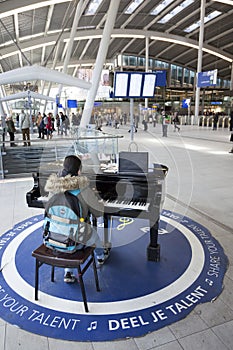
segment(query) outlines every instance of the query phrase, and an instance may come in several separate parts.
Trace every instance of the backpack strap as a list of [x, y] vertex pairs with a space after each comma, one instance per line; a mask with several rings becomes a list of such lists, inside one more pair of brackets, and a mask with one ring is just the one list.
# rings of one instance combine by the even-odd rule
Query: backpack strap
[[[66, 191], [68, 192], [77, 197], [78, 197], [78, 196], [81, 192], [81, 190], [80, 189], [77, 189], [73, 190]], [[82, 208], [80, 202], [81, 201], [78, 201], [80, 214], [80, 220], [81, 222], [84, 221], [86, 220], [83, 218], [82, 212]]]
[[74, 220], [60, 217], [55, 215], [52, 215], [49, 213], [48, 212], [46, 216], [51, 219], [53, 220], [67, 224], [75, 224], [79, 223], [80, 220]]

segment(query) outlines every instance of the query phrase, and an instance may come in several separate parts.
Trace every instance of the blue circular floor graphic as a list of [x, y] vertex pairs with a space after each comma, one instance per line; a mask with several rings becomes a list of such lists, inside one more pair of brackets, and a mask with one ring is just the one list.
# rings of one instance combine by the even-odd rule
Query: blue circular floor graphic
[[[41, 230], [43, 215], [38, 215], [23, 221], [0, 237], [0, 317], [7, 322], [27, 331], [44, 336], [73, 341], [107, 341], [141, 336], [171, 324], [187, 316], [198, 304], [210, 301], [221, 293], [223, 280], [228, 261], [223, 249], [206, 228], [189, 218], [163, 209], [160, 219], [159, 240], [161, 251], [161, 257], [159, 262], [147, 261], [147, 247], [149, 243], [148, 220], [134, 219], [114, 218], [113, 222], [112, 237], [113, 247], [109, 258], [106, 262], [98, 271], [101, 292], [96, 292], [92, 268], [88, 269], [84, 277], [89, 309], [89, 313], [85, 313], [83, 305], [79, 283], [67, 284], [63, 282], [64, 269], [55, 269], [55, 282], [50, 282], [50, 266], [44, 265], [40, 268], [39, 301], [34, 301], [34, 288], [35, 260], [31, 255], [32, 251], [42, 243]], [[101, 221], [98, 227], [101, 231]]]

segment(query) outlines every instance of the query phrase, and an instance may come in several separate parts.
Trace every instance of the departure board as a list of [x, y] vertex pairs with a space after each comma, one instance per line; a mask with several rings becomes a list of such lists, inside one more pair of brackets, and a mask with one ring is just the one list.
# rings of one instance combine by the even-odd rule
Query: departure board
[[144, 82], [142, 92], [142, 97], [154, 97], [155, 86], [156, 78], [156, 74], [152, 73], [149, 73], [144, 75]]
[[141, 91], [142, 81], [143, 75], [139, 73], [133, 73], [135, 74], [130, 74], [130, 79], [129, 92], [128, 96], [131, 97], [141, 97]]
[[128, 85], [129, 75], [126, 73], [118, 73], [120, 74], [115, 74], [115, 81], [114, 86], [115, 90], [114, 95], [116, 97], [126, 97], [127, 95]]
[[154, 97], [155, 86], [156, 78], [156, 73], [138, 72], [115, 72], [114, 77], [114, 91], [113, 96], [116, 98], [145, 98]]

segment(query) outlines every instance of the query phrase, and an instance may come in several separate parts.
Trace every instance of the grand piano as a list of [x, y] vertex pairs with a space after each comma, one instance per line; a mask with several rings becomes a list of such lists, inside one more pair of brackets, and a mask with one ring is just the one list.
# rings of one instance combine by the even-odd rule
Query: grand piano
[[[158, 242], [158, 237], [159, 221], [163, 197], [163, 183], [168, 170], [166, 166], [159, 164], [154, 164], [153, 168], [144, 173], [128, 173], [112, 172], [98, 169], [98, 172], [81, 173], [90, 179], [90, 186], [97, 192], [104, 202], [104, 243], [106, 247], [110, 247], [111, 243], [109, 240], [109, 219], [115, 216], [148, 219], [150, 230], [150, 241], [147, 250], [147, 257], [148, 261], [160, 261], [160, 246]], [[26, 193], [26, 200], [29, 207], [43, 208], [47, 199], [48, 193], [45, 192], [44, 187], [48, 177], [55, 169], [49, 171], [47, 167], [33, 174], [34, 185], [32, 189]]]

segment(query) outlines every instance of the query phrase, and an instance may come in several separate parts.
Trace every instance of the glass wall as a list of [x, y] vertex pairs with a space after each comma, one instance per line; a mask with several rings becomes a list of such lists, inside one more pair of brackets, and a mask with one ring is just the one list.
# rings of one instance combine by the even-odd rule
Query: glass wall
[[[170, 64], [166, 62], [149, 58], [149, 69], [167, 69], [170, 73], [170, 81], [168, 81], [168, 86], [181, 87], [186, 87], [193, 88], [195, 81], [195, 71], [189, 69], [184, 67], [173, 64]], [[121, 60], [123, 67], [145, 67], [145, 57], [122, 55], [122, 60]], [[222, 88], [226, 88], [226, 89], [230, 88], [230, 81], [228, 80], [217, 79], [217, 83], [216, 87]], [[119, 59], [114, 61], [117, 62], [119, 67]]]

